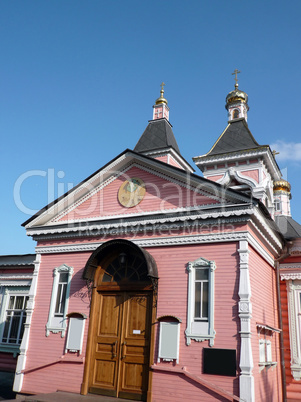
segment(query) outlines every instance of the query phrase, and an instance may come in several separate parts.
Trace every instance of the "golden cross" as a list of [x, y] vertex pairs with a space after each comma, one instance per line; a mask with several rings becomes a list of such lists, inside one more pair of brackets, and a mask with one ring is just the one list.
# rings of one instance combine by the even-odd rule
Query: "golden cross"
[[275, 158], [275, 154], [276, 155], [280, 154], [280, 152], [278, 152], [275, 150], [273, 150], [272, 153]]
[[161, 93], [163, 91], [164, 93], [164, 88], [165, 84], [163, 81], [161, 84]]
[[236, 82], [235, 86], [238, 86], [238, 81], [237, 74], [241, 72], [237, 70], [239, 69], [235, 69], [233, 73], [231, 74], [234, 75], [235, 75], [235, 82]]

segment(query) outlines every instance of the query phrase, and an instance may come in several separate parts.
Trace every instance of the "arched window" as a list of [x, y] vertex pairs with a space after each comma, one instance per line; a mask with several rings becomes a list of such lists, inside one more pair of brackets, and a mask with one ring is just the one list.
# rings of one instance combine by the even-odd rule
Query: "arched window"
[[113, 282], [117, 283], [134, 282], [149, 282], [147, 266], [145, 259], [138, 255], [134, 253], [125, 252], [121, 252], [110, 261], [100, 276], [100, 282]]
[[238, 109], [234, 109], [233, 114], [233, 119], [235, 119], [239, 118], [239, 110]]

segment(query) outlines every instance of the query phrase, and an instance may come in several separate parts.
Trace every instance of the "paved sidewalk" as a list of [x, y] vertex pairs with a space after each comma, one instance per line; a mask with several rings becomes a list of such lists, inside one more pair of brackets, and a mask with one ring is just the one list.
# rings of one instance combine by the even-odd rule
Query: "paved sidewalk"
[[[117, 398], [98, 395], [91, 395], [91, 394], [84, 396], [79, 394], [71, 393], [60, 391], [48, 394], [43, 394], [28, 396], [24, 396], [18, 395], [14, 401], [23, 402], [23, 401], [32, 402], [81, 402], [79, 401], [86, 402], [126, 402], [130, 402], [125, 399], [117, 399]], [[5, 402], [4, 400], [0, 402]]]

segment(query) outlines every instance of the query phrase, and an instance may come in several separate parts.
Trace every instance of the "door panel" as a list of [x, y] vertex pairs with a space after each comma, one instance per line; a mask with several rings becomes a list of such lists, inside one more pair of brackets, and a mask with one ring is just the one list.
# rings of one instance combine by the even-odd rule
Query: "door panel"
[[151, 320], [151, 294], [147, 292], [104, 292], [98, 295], [98, 307], [96, 308], [97, 322], [94, 332], [94, 355], [93, 359], [94, 363], [92, 371], [90, 375], [90, 383], [89, 392], [115, 396], [125, 398], [140, 400], [144, 400], [146, 396], [148, 381], [150, 336]]
[[101, 388], [107, 391], [106, 395], [117, 396], [117, 380], [119, 356], [121, 329], [122, 320], [123, 294], [113, 294], [109, 293], [103, 295], [97, 294], [99, 301], [98, 316], [94, 344], [94, 364], [90, 392], [95, 392], [95, 389]]
[[121, 362], [120, 397], [125, 392], [137, 392], [142, 394], [147, 391], [149, 358], [150, 328], [150, 316], [151, 298], [149, 293], [127, 293], [127, 299], [124, 304], [123, 323], [122, 351]]

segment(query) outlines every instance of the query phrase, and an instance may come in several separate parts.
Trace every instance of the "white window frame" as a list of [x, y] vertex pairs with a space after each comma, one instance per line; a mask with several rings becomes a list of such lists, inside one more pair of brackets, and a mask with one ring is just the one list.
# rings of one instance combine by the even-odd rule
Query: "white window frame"
[[[215, 262], [201, 257], [193, 262], [189, 262], [187, 267], [188, 275], [188, 294], [187, 317], [187, 327], [185, 331], [186, 339], [186, 344], [190, 346], [191, 340], [201, 342], [205, 340], [209, 340], [209, 347], [214, 345], [215, 332], [214, 327], [214, 272], [216, 268]], [[197, 318], [194, 317], [195, 303], [195, 294], [196, 272], [197, 269], [208, 269], [208, 280], [209, 284], [208, 289], [208, 320]]]
[[281, 211], [281, 201], [279, 199], [275, 199], [274, 202], [274, 208], [275, 212], [277, 212]]
[[8, 287], [2, 287], [2, 292], [0, 292], [0, 352], [10, 352], [14, 354], [14, 358], [20, 351], [20, 347], [22, 339], [21, 338], [19, 343], [12, 343], [2, 342], [6, 319], [8, 306], [9, 304], [10, 296], [17, 296], [28, 297], [29, 287], [18, 286], [14, 287], [13, 285]]
[[[54, 280], [53, 278], [53, 283], [52, 292], [49, 311], [48, 321], [46, 325], [46, 336], [49, 336], [50, 332], [57, 333], [61, 332], [61, 337], [64, 337], [65, 335], [67, 324], [67, 317], [69, 297], [71, 280], [73, 272], [73, 267], [70, 267], [64, 264], [54, 269], [53, 274]], [[68, 279], [65, 300], [64, 310], [62, 315], [55, 314], [56, 301], [57, 297], [59, 282], [59, 278], [61, 273], [68, 273]]]
[[295, 380], [300, 381], [301, 379], [301, 279], [295, 280], [287, 280], [288, 309], [289, 321], [290, 347], [291, 351], [291, 363], [290, 361], [292, 375]]

